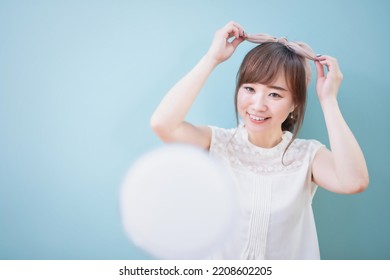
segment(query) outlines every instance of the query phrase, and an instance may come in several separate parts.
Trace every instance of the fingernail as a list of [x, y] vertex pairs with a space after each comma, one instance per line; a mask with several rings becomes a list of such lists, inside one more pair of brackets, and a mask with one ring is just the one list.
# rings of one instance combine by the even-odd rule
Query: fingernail
[[322, 54], [318, 54], [315, 56], [319, 57], [323, 55]]

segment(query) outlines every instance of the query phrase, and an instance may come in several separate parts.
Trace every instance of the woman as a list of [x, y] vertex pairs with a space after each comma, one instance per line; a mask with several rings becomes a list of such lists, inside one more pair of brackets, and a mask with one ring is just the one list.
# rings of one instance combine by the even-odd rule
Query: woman
[[[223, 160], [229, 165], [236, 178], [241, 201], [240, 223], [235, 233], [235, 240], [213, 257], [220, 259], [319, 259], [320, 255], [313, 213], [311, 205], [314, 194], [318, 185], [332, 192], [347, 194], [359, 193], [368, 187], [368, 173], [363, 153], [343, 117], [337, 102], [337, 96], [342, 76], [336, 59], [327, 55], [315, 56], [306, 44], [290, 42], [283, 38], [278, 39], [263, 34], [247, 35], [238, 23], [230, 22], [216, 33], [208, 51], [194, 68], [171, 89], [163, 99], [151, 118], [152, 129], [163, 141], [187, 143], [209, 150], [210, 154]], [[237, 128], [226, 129], [209, 126], [196, 126], [185, 121], [185, 117], [208, 77], [217, 65], [231, 57], [237, 47], [245, 40], [261, 43], [246, 55], [238, 73], [235, 99], [236, 111], [242, 122]], [[317, 141], [296, 138], [303, 120], [306, 103], [306, 92], [311, 75], [307, 59], [314, 60], [317, 72], [316, 89], [326, 123], [331, 149], [329, 150]], [[328, 71], [325, 76], [324, 66]]]

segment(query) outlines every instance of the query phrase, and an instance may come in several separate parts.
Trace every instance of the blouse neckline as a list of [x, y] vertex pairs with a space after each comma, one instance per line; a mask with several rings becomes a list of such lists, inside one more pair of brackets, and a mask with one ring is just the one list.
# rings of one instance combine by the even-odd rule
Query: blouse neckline
[[290, 141], [292, 137], [292, 133], [288, 131], [283, 131], [282, 138], [282, 140], [275, 146], [271, 148], [264, 148], [256, 145], [251, 142], [250, 143], [248, 132], [243, 124], [242, 124], [240, 128], [242, 131], [241, 136], [242, 134], [242, 139], [251, 150], [263, 155], [270, 155], [279, 154], [279, 153], [284, 151]]

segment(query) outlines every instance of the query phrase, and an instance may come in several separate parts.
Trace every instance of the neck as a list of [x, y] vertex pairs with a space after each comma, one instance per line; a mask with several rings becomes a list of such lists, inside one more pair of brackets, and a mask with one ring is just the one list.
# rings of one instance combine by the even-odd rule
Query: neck
[[270, 133], [262, 132], [258, 132], [256, 133], [248, 131], [248, 140], [253, 144], [259, 147], [264, 148], [272, 148], [278, 145], [282, 140], [282, 137], [283, 133], [280, 129], [280, 131]]

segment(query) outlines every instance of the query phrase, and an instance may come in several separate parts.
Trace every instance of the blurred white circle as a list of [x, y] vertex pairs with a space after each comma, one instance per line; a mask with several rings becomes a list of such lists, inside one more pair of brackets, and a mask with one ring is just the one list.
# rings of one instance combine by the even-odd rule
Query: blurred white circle
[[220, 163], [210, 157], [207, 152], [192, 146], [180, 144], [171, 144], [150, 152], [138, 159], [128, 172], [123, 183], [120, 196], [120, 202], [122, 221], [127, 234], [133, 243], [157, 258], [164, 259], [201, 259], [208, 258], [228, 241], [235, 226], [238, 203], [232, 176], [228, 170]]

